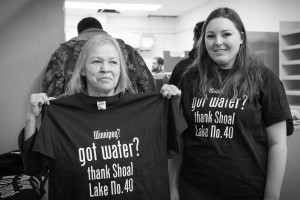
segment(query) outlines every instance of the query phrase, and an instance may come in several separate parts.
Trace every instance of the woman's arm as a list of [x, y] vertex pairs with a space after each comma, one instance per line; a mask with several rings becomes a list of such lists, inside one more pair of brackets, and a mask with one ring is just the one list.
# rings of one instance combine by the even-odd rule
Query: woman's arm
[[269, 149], [268, 152], [268, 158], [267, 171], [266, 184], [264, 194], [264, 200], [274, 200], [279, 199], [280, 195], [281, 185], [283, 180], [285, 169], [287, 156], [286, 133], [286, 121], [283, 121], [267, 127], [267, 137]]
[[[172, 158], [168, 160], [168, 169], [169, 177], [170, 195], [170, 199], [173, 200], [179, 200], [180, 198], [178, 188], [178, 182], [180, 169], [182, 161], [183, 151], [183, 141], [181, 137], [178, 137], [177, 144], [178, 142], [178, 154], [174, 153], [173, 157]], [[162, 94], [163, 98], [167, 98], [169, 99], [173, 97], [174, 96], [180, 96], [181, 94], [181, 90], [179, 90], [176, 86], [167, 84], [164, 84], [161, 89], [160, 92]], [[178, 103], [179, 105], [179, 100]]]
[[31, 175], [44, 175], [47, 169], [47, 165], [50, 163], [50, 159], [45, 157], [40, 154], [36, 152], [32, 151], [33, 144], [35, 139], [33, 136], [37, 131], [37, 119], [42, 109], [42, 105], [46, 104], [48, 105], [51, 103], [48, 101], [55, 98], [48, 98], [44, 92], [39, 94], [32, 94], [30, 98], [30, 102], [28, 108], [25, 121], [25, 127], [22, 131], [19, 136], [19, 145], [21, 152], [23, 160], [24, 168], [26, 174]]
[[49, 105], [50, 104], [49, 100], [54, 99], [53, 97], [48, 98], [46, 94], [44, 93], [41, 93], [37, 94], [32, 94], [30, 98], [30, 104], [29, 104], [26, 116], [25, 123], [25, 128], [24, 141], [25, 141], [29, 138], [35, 133], [37, 124], [37, 117], [39, 116], [42, 109], [42, 106], [45, 104]]
[[183, 147], [184, 149], [183, 141], [181, 137], [179, 137], [178, 140], [178, 146], [179, 150], [177, 155], [176, 153], [172, 158], [168, 160], [168, 167], [169, 177], [170, 195], [170, 200], [179, 200], [180, 198], [178, 187], [179, 174], [182, 162], [183, 154]]

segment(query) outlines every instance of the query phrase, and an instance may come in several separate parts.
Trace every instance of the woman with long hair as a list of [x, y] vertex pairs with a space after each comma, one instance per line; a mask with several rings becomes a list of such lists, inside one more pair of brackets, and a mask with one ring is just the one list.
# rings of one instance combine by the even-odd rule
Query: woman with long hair
[[[186, 71], [180, 84], [182, 92], [181, 99], [184, 115], [189, 127], [182, 136], [183, 149], [180, 155], [172, 161], [175, 166], [171, 191], [174, 199], [178, 198], [177, 183], [179, 178], [179, 192], [181, 200], [212, 200], [225, 199], [229, 200], [236, 199], [242, 200], [247, 199], [255, 200], [278, 199], [283, 178], [287, 156], [286, 135], [293, 132], [287, 132], [286, 121], [292, 118], [283, 85], [276, 75], [263, 64], [257, 61], [248, 48], [246, 31], [239, 15], [232, 9], [224, 7], [213, 10], [203, 24], [202, 35], [197, 45], [198, 56], [191, 66]], [[180, 163], [181, 167], [179, 177], [175, 174], [179, 172]]]

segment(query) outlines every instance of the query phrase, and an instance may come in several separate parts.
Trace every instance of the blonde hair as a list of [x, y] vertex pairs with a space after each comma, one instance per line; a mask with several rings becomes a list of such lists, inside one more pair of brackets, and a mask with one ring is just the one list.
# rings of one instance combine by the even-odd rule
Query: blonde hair
[[116, 40], [112, 37], [107, 34], [101, 34], [93, 37], [84, 45], [77, 60], [73, 74], [66, 90], [65, 95], [71, 95], [79, 93], [87, 93], [87, 81], [85, 76], [82, 76], [82, 73], [85, 68], [86, 59], [88, 54], [88, 51], [93, 45], [98, 44], [109, 44], [113, 45], [116, 49], [118, 53], [120, 60], [120, 74], [119, 79], [114, 91], [114, 94], [117, 94], [121, 92], [125, 92], [126, 90], [133, 93], [133, 88], [129, 78], [127, 74], [127, 70], [125, 61], [122, 54], [121, 50]]

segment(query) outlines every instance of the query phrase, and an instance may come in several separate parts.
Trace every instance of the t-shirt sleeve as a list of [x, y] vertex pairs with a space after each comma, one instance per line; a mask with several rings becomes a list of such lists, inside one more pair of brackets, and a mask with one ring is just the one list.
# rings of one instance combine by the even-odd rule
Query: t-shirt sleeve
[[263, 100], [262, 113], [264, 122], [266, 127], [270, 126], [279, 122], [286, 120], [287, 122], [287, 135], [291, 135], [293, 132], [293, 124], [291, 123], [290, 122], [292, 118], [289, 105], [287, 99], [287, 98], [283, 84], [279, 79], [273, 72], [268, 69], [266, 69], [263, 73]]
[[48, 107], [49, 106], [45, 106], [43, 110], [44, 110], [43, 116], [43, 120], [40, 128], [36, 136], [33, 146], [32, 150], [34, 151], [42, 154], [53, 159], [55, 159], [53, 147], [53, 139], [51, 129], [51, 125], [49, 124]]
[[36, 176], [43, 175], [46, 173], [48, 167], [52, 160], [52, 159], [32, 150], [35, 143], [38, 130], [36, 129], [35, 133], [29, 138], [25, 141], [24, 140], [25, 128], [23, 128], [19, 135], [18, 139], [18, 143], [20, 151], [22, 156], [25, 173], [28, 175]]
[[170, 154], [170, 150], [177, 152], [178, 152], [178, 148], [177, 141], [178, 137], [182, 134], [187, 127], [187, 124], [185, 120], [183, 115], [182, 110], [180, 107], [180, 96], [175, 96], [174, 98], [173, 96], [169, 102], [168, 117], [168, 134], [167, 138], [168, 142], [168, 150]]

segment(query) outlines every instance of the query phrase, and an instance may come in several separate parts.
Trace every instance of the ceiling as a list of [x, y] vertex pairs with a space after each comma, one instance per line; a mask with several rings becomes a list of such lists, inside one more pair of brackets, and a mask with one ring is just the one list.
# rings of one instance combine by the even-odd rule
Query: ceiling
[[[77, 2], [110, 3], [117, 3], [140, 4], [159, 4], [163, 6], [158, 9], [159, 10], [153, 11], [123, 11], [119, 10], [120, 14], [124, 15], [141, 16], [161, 16], [176, 17], [182, 15], [203, 5], [214, 0], [85, 0], [64, 0], [67, 2]], [[94, 14], [99, 9], [97, 8], [89, 10], [79, 9], [67, 9], [66, 11], [70, 14], [75, 13], [73, 14], [83, 15]]]

